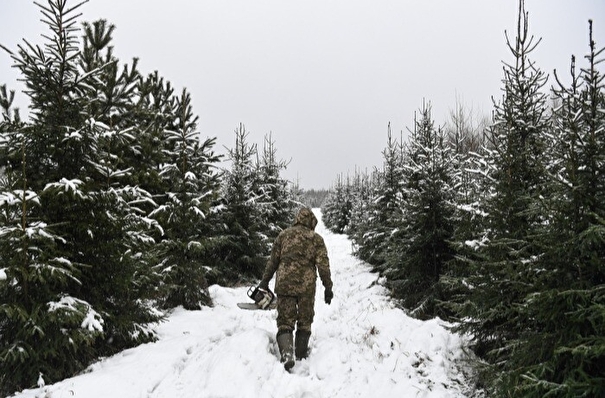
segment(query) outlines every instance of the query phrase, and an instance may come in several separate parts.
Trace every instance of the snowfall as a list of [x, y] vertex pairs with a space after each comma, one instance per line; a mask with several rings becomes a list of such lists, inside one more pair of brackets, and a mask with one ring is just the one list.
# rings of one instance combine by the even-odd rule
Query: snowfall
[[319, 280], [315, 308], [316, 312], [308, 359], [297, 362], [289, 374], [279, 361], [276, 339], [276, 310], [244, 310], [237, 307], [237, 302], [251, 302], [246, 294], [247, 288], [227, 288], [216, 286], [209, 288], [215, 305], [199, 311], [173, 310], [166, 321], [157, 326], [158, 341], [127, 350], [93, 364], [84, 373], [52, 385], [44, 385], [43, 374], [39, 381], [40, 388], [23, 391], [13, 396], [21, 398], [62, 398], [73, 397], [96, 398], [119, 397], [134, 398], [225, 397], [251, 398], [268, 397], [284, 398], [421, 397], [467, 397], [473, 395], [469, 387], [471, 374], [466, 347], [467, 339], [448, 330], [449, 325], [438, 319], [422, 321], [409, 317], [389, 299], [378, 275], [370, 272], [370, 267], [353, 256], [351, 242], [346, 236], [330, 233], [321, 222], [321, 212], [316, 208], [315, 212], [320, 220], [316, 230], [324, 239], [328, 248], [334, 285], [334, 298], [330, 306], [323, 302], [323, 288]]

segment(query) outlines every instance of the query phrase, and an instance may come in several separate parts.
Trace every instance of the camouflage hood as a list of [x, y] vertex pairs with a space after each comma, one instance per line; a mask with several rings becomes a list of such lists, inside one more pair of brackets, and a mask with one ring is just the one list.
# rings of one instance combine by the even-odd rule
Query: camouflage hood
[[312, 211], [308, 208], [302, 208], [298, 213], [296, 217], [293, 226], [300, 225], [307, 227], [312, 230], [314, 230], [318, 222], [315, 216]]

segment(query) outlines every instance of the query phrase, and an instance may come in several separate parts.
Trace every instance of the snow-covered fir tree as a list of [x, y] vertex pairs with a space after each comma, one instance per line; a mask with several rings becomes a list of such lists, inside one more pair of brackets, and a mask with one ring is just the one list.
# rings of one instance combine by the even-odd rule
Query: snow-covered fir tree
[[225, 171], [221, 189], [221, 208], [220, 217], [223, 228], [221, 232], [222, 245], [216, 254], [218, 262], [209, 277], [214, 282], [231, 284], [243, 281], [250, 281], [260, 278], [264, 269], [265, 259], [269, 252], [269, 243], [264, 232], [262, 212], [260, 205], [262, 199], [259, 195], [261, 182], [259, 176], [259, 170], [255, 161], [257, 153], [257, 146], [248, 142], [249, 133], [241, 122], [235, 130], [235, 146], [229, 150], [228, 159], [231, 163], [229, 169]]
[[[99, 20], [92, 23], [84, 22], [81, 51], [78, 61], [82, 71], [86, 73], [94, 73], [96, 78], [87, 80], [84, 94], [90, 99], [87, 112], [97, 120], [102, 122], [113, 129], [123, 129], [129, 127], [133, 127], [129, 117], [133, 107], [138, 98], [138, 91], [141, 75], [137, 68], [138, 59], [134, 58], [131, 65], [126, 64], [121, 65], [119, 61], [113, 54], [113, 33], [116, 25], [109, 24], [106, 20]], [[125, 147], [112, 148], [112, 152], [122, 155], [113, 160], [126, 162], [128, 158], [132, 157], [134, 151], [130, 150], [132, 143], [128, 143]], [[119, 142], [114, 143], [118, 146]]]
[[286, 161], [278, 159], [277, 148], [271, 134], [264, 138], [262, 150], [257, 161], [259, 183], [258, 190], [255, 194], [258, 198], [257, 203], [261, 213], [261, 225], [265, 235], [271, 243], [283, 229], [288, 227], [292, 222], [295, 211], [300, 205], [296, 200], [292, 189], [289, 182], [280, 175], [286, 169], [288, 164]]
[[[88, 167], [82, 169], [82, 178], [95, 192], [90, 194], [95, 198], [88, 207], [94, 217], [81, 217], [72, 221], [74, 225], [82, 224], [81, 228], [91, 232], [81, 235], [90, 237], [81, 253], [91, 252], [88, 262], [95, 265], [87, 269], [87, 280], [97, 288], [82, 293], [93, 295], [95, 304], [99, 300], [107, 313], [106, 334], [112, 345], [98, 347], [99, 354], [107, 355], [127, 347], [154, 339], [153, 333], [146, 325], [159, 319], [158, 314], [147, 300], [157, 297], [156, 287], [159, 277], [152, 267], [157, 263], [154, 237], [161, 229], [157, 222], [147, 217], [153, 199], [150, 193], [134, 183], [133, 176], [146, 165], [131, 161], [136, 156], [139, 139], [138, 129], [131, 117], [133, 107], [138, 97], [137, 88], [141, 78], [134, 62], [130, 68], [125, 64], [122, 73], [118, 73], [118, 61], [112, 54], [112, 39], [113, 25], [107, 25], [103, 20], [84, 25], [83, 45], [77, 62], [83, 75], [91, 74], [95, 78], [86, 81], [80, 95], [82, 113], [87, 115], [91, 133], [87, 139], [80, 140], [81, 144], [90, 145], [89, 152], [93, 155], [80, 155], [85, 159], [89, 156]], [[79, 142], [75, 136], [75, 145]]]
[[345, 178], [340, 174], [326, 199], [323, 208], [323, 217], [325, 225], [332, 231], [338, 233], [344, 233], [350, 221], [350, 214], [352, 206], [352, 196], [350, 182], [348, 176], [345, 182]]
[[540, 199], [547, 194], [545, 167], [546, 153], [546, 133], [549, 127], [547, 116], [546, 96], [542, 91], [547, 79], [529, 57], [540, 41], [529, 35], [528, 16], [522, 0], [520, 1], [516, 35], [512, 40], [507, 36], [507, 44], [513, 56], [513, 62], [504, 64], [503, 95], [501, 102], [495, 104], [494, 121], [488, 132], [485, 166], [492, 183], [482, 207], [486, 214], [484, 227], [476, 235], [475, 241], [483, 242], [467, 282], [474, 288], [470, 290], [468, 312], [462, 313], [468, 320], [462, 327], [474, 336], [477, 352], [489, 361], [499, 373], [495, 391], [510, 391], [516, 382], [506, 377], [505, 371], [511, 363], [507, 361], [516, 351], [522, 336], [536, 331], [536, 325], [530, 320], [525, 303], [526, 297], [537, 289], [541, 269], [536, 260], [544, 253], [537, 240], [540, 227], [546, 222]]
[[352, 179], [351, 196], [351, 209], [349, 218], [349, 222], [346, 228], [346, 234], [352, 238], [355, 237], [354, 243], [358, 236], [363, 235], [363, 228], [369, 217], [369, 205], [372, 192], [372, 183], [371, 176], [366, 172], [356, 170]]
[[[94, 342], [104, 334], [104, 319], [88, 302], [67, 293], [68, 285], [78, 284], [81, 276], [80, 267], [64, 257], [58, 247], [66, 242], [44, 222], [32, 217], [41, 205], [41, 199], [35, 192], [14, 187], [11, 191], [4, 191], [0, 196], [0, 257], [2, 261], [0, 272], [0, 311], [2, 318], [0, 325], [0, 392], [3, 396], [23, 387], [34, 386], [39, 374], [43, 374], [46, 380], [59, 380], [80, 370], [90, 360], [95, 357]], [[77, 189], [66, 191], [64, 195], [78, 194]]]
[[485, 213], [482, 208], [483, 199], [488, 195], [491, 184], [491, 180], [487, 177], [489, 170], [485, 170], [484, 123], [475, 123], [472, 112], [466, 110], [460, 103], [456, 103], [456, 107], [450, 114], [450, 119], [446, 127], [447, 140], [452, 152], [452, 182], [454, 195], [453, 202], [455, 206], [454, 213], [454, 228], [451, 245], [455, 253], [454, 259], [447, 263], [439, 282], [439, 288], [444, 298], [439, 304], [441, 316], [455, 320], [460, 311], [461, 305], [465, 305], [471, 285], [467, 282], [468, 277], [474, 274], [472, 265], [476, 258], [477, 248], [483, 243], [483, 236], [476, 234], [483, 228]]
[[[4, 272], [7, 276], [0, 305], [7, 317], [0, 326], [3, 366], [2, 390], [34, 385], [41, 372], [49, 380], [56, 380], [73, 374], [99, 355], [114, 352], [152, 335], [144, 332], [146, 323], [159, 319], [133, 295], [130, 284], [137, 269], [121, 240], [130, 230], [126, 226], [128, 214], [119, 197], [97, 178], [102, 156], [99, 146], [107, 126], [96, 122], [86, 112], [88, 101], [80, 95], [95, 73], [84, 73], [78, 66], [78, 42], [73, 14], [77, 7], [68, 7], [66, 1], [56, 0], [40, 7], [49, 32], [47, 42], [41, 47], [27, 42], [15, 53], [9, 52], [24, 79], [31, 104], [29, 120], [4, 133], [2, 155], [7, 181], [1, 257], [10, 261], [11, 266]], [[108, 339], [112, 339], [115, 345], [107, 346]]]
[[211, 303], [205, 273], [213, 266], [211, 254], [215, 247], [214, 206], [218, 197], [219, 181], [215, 164], [220, 159], [212, 151], [215, 139], [208, 139], [202, 142], [196, 129], [198, 117], [194, 116], [189, 93], [184, 90], [176, 102], [177, 118], [174, 123], [174, 130], [165, 130], [167, 149], [167, 162], [161, 166], [159, 174], [167, 191], [158, 208], [153, 211], [150, 216], [157, 220], [163, 231], [157, 249], [160, 262], [155, 268], [161, 274], [162, 286], [161, 298], [165, 306], [171, 308], [179, 306], [192, 310]]
[[437, 283], [446, 263], [452, 258], [453, 254], [449, 244], [453, 231], [453, 194], [451, 162], [452, 158], [451, 152], [442, 129], [434, 126], [430, 104], [423, 104], [411, 135], [404, 163], [403, 176], [404, 185], [403, 190], [405, 201], [400, 202], [401, 217], [389, 240], [389, 249], [385, 265], [385, 274], [395, 297], [400, 298], [403, 306], [419, 317], [435, 315], [436, 301], [441, 299]]
[[547, 166], [552, 192], [545, 200], [548, 222], [544, 224], [540, 240], [544, 253], [537, 261], [541, 272], [537, 279], [538, 291], [527, 296], [524, 303], [528, 313], [527, 332], [520, 338], [523, 349], [515, 351], [508, 360], [509, 378], [516, 384], [515, 391], [524, 396], [555, 396], [559, 397], [600, 396], [605, 392], [605, 378], [601, 369], [605, 360], [605, 310], [605, 299], [602, 292], [605, 279], [605, 166], [605, 74], [598, 69], [603, 60], [603, 49], [598, 50], [592, 34], [592, 22], [589, 22], [589, 52], [586, 58], [588, 64], [577, 72], [575, 58], [571, 62], [571, 83], [567, 86], [558, 79], [554, 94], [558, 105], [553, 115], [551, 159]]
[[383, 152], [383, 167], [374, 172], [368, 196], [365, 206], [366, 218], [360, 221], [352, 238], [357, 246], [357, 255], [362, 259], [373, 265], [376, 270], [384, 271], [383, 266], [386, 260], [389, 238], [397, 227], [400, 216], [400, 206], [403, 196], [403, 163], [404, 155], [402, 138], [398, 141], [392, 136], [391, 127], [389, 123], [387, 137], [387, 145]]
[[[155, 338], [148, 325], [162, 319], [152, 302], [158, 298], [158, 274], [153, 268], [161, 259], [162, 248], [156, 244], [165, 232], [172, 233], [175, 228], [168, 225], [166, 229], [147, 215], [165, 202], [169, 185], [161, 174], [173, 160], [177, 163], [182, 159], [169, 154], [181, 144], [167, 139], [166, 131], [178, 124], [180, 106], [170, 86], [156, 72], [143, 79], [136, 69], [136, 63], [119, 71], [110, 43], [113, 27], [101, 21], [85, 25], [82, 50], [78, 48], [75, 8], [63, 0], [51, 0], [47, 6], [40, 6], [45, 22], [49, 27], [48, 42], [41, 47], [25, 42], [16, 53], [9, 52], [26, 83], [32, 114], [26, 123], [16, 123], [6, 106], [2, 132], [2, 158], [7, 196], [6, 206], [13, 206], [4, 219], [3, 258], [9, 259], [16, 240], [29, 247], [14, 227], [16, 223], [22, 231], [37, 231], [45, 240], [35, 246], [35, 256], [23, 254], [1, 273], [10, 287], [28, 293], [22, 302], [3, 301], [12, 290], [2, 287], [3, 307], [17, 321], [0, 325], [15, 329], [26, 313], [31, 314], [29, 325], [21, 325], [24, 333], [29, 333], [24, 351], [14, 345], [22, 336], [2, 329], [2, 349], [14, 353], [13, 360], [20, 361], [19, 374], [2, 379], [13, 387], [34, 385], [40, 372], [50, 381], [71, 375], [99, 356], [104, 356]], [[206, 183], [211, 176], [204, 161], [213, 158], [208, 141], [192, 152], [189, 170], [181, 169], [185, 176], [198, 175]], [[192, 202], [207, 211], [207, 205], [195, 201], [208, 192], [199, 185], [193, 188]], [[198, 237], [205, 224], [201, 223], [189, 228], [180, 227], [180, 232]], [[40, 296], [30, 294], [35, 285], [27, 278], [33, 273], [44, 277], [34, 277]], [[64, 338], [40, 339], [40, 335], [54, 336], [56, 330], [63, 330]], [[19, 207], [9, 198], [21, 198]], [[18, 312], [10, 305], [24, 305]], [[30, 355], [32, 360], [23, 362], [23, 355]], [[3, 104], [11, 99], [4, 94]]]

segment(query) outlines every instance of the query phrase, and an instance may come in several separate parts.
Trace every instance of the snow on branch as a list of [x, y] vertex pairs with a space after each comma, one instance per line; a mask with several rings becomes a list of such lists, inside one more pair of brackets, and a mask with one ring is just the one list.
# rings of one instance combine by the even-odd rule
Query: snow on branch
[[63, 178], [58, 182], [54, 183], [50, 183], [46, 185], [43, 191], [52, 190], [52, 189], [57, 190], [59, 194], [66, 193], [71, 193], [72, 195], [80, 197], [81, 199], [85, 199], [87, 197], [84, 192], [82, 192], [79, 188], [83, 183], [80, 179], [74, 179], [70, 180]]
[[91, 332], [103, 332], [103, 328], [104, 320], [87, 302], [70, 296], [62, 296], [59, 301], [47, 303], [49, 313], [61, 311], [72, 313], [77, 316], [82, 316], [82, 321], [80, 327]]
[[6, 192], [0, 193], [0, 206], [8, 205], [10, 206], [22, 203], [24, 199], [28, 202], [32, 201], [37, 204], [40, 204], [39, 198], [37, 194], [32, 191], [15, 190], [11, 192]]

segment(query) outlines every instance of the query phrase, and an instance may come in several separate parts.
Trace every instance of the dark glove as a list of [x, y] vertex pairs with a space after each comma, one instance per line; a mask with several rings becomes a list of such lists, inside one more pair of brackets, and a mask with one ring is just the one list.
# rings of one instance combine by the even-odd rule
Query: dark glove
[[333, 291], [330, 289], [326, 289], [324, 293], [324, 295], [325, 303], [329, 305], [331, 302], [333, 298]]

